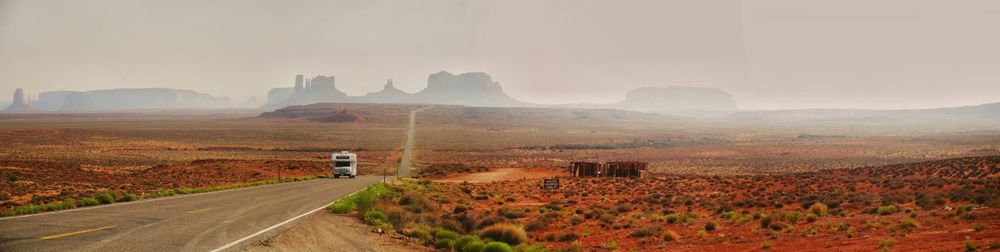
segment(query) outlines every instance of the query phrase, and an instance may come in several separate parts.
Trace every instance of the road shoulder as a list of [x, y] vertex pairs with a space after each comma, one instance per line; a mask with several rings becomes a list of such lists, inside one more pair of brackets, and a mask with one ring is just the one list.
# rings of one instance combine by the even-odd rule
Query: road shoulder
[[323, 211], [311, 216], [287, 230], [256, 245], [247, 248], [247, 251], [257, 252], [292, 251], [430, 251], [432, 250], [415, 244], [398, 235], [380, 234], [373, 232], [371, 228], [352, 215], [338, 215]]

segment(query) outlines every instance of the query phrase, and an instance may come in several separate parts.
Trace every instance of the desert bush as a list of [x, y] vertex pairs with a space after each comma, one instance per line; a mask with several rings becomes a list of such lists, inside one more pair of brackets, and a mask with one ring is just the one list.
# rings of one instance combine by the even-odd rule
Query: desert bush
[[442, 230], [436, 230], [434, 233], [434, 237], [438, 239], [442, 239], [455, 240], [459, 238], [459, 234], [456, 232], [448, 230], [440, 229]]
[[768, 228], [770, 227], [772, 223], [773, 217], [772, 215], [765, 215], [760, 218], [760, 226], [763, 228]]
[[678, 215], [674, 214], [670, 214], [666, 216], [666, 221], [671, 224], [674, 224], [679, 222], [680, 218]]
[[131, 194], [127, 194], [119, 198], [118, 201], [123, 202], [128, 202], [138, 200], [138, 196], [130, 193]]
[[976, 216], [974, 216], [974, 211], [976, 207], [976, 205], [972, 204], [965, 204], [967, 205], [963, 205], [956, 207], [955, 212], [956, 215], [966, 219], [972, 219]]
[[784, 218], [785, 216], [785, 220], [789, 223], [794, 224], [798, 223], [799, 218], [800, 214], [798, 211], [792, 211], [790, 212], [786, 212]]
[[892, 237], [889, 237], [885, 239], [880, 241], [879, 244], [880, 248], [888, 248], [893, 246], [896, 244], [896, 240]]
[[965, 251], [970, 252], [975, 251], [976, 249], [976, 247], [971, 240], [967, 236], [964, 244]]
[[389, 219], [387, 215], [381, 211], [377, 210], [370, 210], [363, 215], [363, 220], [370, 225], [375, 225], [383, 223], [388, 223]]
[[101, 204], [108, 204], [113, 203], [115, 198], [111, 193], [107, 192], [103, 192], [95, 196], [95, 200], [96, 198], [100, 203]]
[[808, 211], [820, 217], [825, 216], [828, 212], [828, 206], [820, 202], [816, 202], [809, 207]]
[[99, 205], [100, 203], [101, 202], [92, 197], [88, 197], [88, 198], [82, 198], [78, 204], [80, 206], [90, 206]]
[[680, 240], [680, 236], [674, 231], [672, 230], [668, 230], [664, 232], [663, 237], [664, 240], [669, 242], [672, 241], [678, 241]]
[[449, 239], [438, 239], [434, 244], [435, 248], [439, 249], [448, 250], [452, 250], [453, 248], [454, 241]]
[[773, 243], [770, 241], [764, 241], [761, 246], [763, 250], [764, 249], [771, 249], [773, 247]]
[[483, 251], [486, 252], [512, 252], [513, 250], [507, 243], [496, 241], [492, 241], [494, 242], [490, 242], [485, 245]]
[[877, 207], [877, 213], [880, 215], [888, 215], [893, 214], [899, 212], [899, 208], [895, 205], [886, 205], [882, 206]]
[[484, 228], [480, 233], [480, 237], [489, 240], [503, 242], [507, 244], [512, 244], [516, 245], [528, 241], [528, 236], [523, 228], [511, 224], [501, 223], [502, 224], [497, 224]]
[[485, 247], [485, 243], [482, 241], [476, 240], [478, 241], [472, 241], [465, 245], [461, 247], [460, 252], [480, 252], [484, 251]]
[[810, 222], [815, 222], [818, 218], [818, 216], [817, 215], [813, 213], [810, 213], [806, 215], [806, 221], [812, 223]]
[[430, 211], [434, 209], [434, 203], [429, 199], [423, 195], [419, 193], [415, 192], [408, 192], [402, 196], [398, 202], [398, 204], [404, 207], [408, 211], [415, 213], [420, 213]]
[[704, 227], [704, 230], [709, 232], [714, 231], [718, 229], [719, 225], [717, 222], [713, 221], [710, 221], [706, 223]]
[[909, 229], [919, 227], [919, 224], [915, 219], [911, 218], [904, 218], [900, 220], [899, 227], [905, 229]]
[[405, 236], [417, 239], [423, 242], [427, 242], [432, 240], [433, 236], [430, 229], [424, 226], [416, 226], [418, 227], [413, 227], [405, 229], [403, 233]]
[[982, 231], [986, 229], [986, 226], [982, 224], [975, 224], [974, 226], [974, 230], [978, 232], [978, 231]]
[[378, 199], [378, 193], [370, 189], [366, 189], [356, 194], [356, 198], [353, 200], [355, 208], [360, 212], [366, 213], [373, 208], [375, 204]]
[[334, 202], [334, 203], [327, 207], [327, 209], [331, 210], [333, 213], [338, 214], [347, 214], [354, 210], [354, 203], [352, 200], [348, 199], [344, 198], [346, 199], [341, 199]]
[[455, 250], [458, 251], [467, 251], [463, 249], [470, 244], [477, 242], [482, 243], [481, 239], [479, 239], [479, 237], [472, 235], [466, 235], [458, 238], [454, 240], [454, 244], [453, 245]]
[[563, 233], [558, 236], [558, 241], [563, 242], [574, 241], [579, 239], [579, 237], [576, 233], [572, 232], [565, 232], [567, 233]]
[[521, 244], [514, 247], [513, 250], [519, 252], [543, 252], [547, 251], [544, 246], [538, 245]]
[[652, 236], [656, 234], [658, 232], [657, 227], [653, 226], [646, 226], [648, 227], [644, 227], [634, 230], [630, 235], [630, 237], [637, 238]]

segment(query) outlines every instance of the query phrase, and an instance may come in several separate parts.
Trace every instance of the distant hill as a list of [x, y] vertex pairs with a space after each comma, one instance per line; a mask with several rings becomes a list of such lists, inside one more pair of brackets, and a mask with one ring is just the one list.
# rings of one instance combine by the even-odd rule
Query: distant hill
[[228, 97], [217, 97], [188, 90], [184, 90], [160, 88], [135, 88], [133, 89], [114, 89], [87, 91], [82, 92], [74, 91], [54, 91], [40, 93], [35, 104], [38, 109], [49, 111], [82, 111], [105, 110], [154, 109], [201, 108], [222, 108], [231, 106]]
[[865, 126], [884, 125], [913, 126], [950, 126], [1000, 126], [1000, 102], [980, 105], [945, 108], [897, 110], [826, 109], [782, 110], [756, 111], [745, 111], [734, 113], [718, 120], [725, 122], [782, 125], [799, 125], [803, 126], [822, 125], [861, 125]]
[[707, 111], [736, 111], [737, 106], [732, 95], [720, 89], [714, 88], [672, 86], [667, 88], [649, 87], [645, 87], [629, 91], [624, 101], [611, 105], [611, 107], [623, 109], [639, 111], [662, 112]]
[[364, 96], [348, 96], [336, 88], [334, 77], [319, 76], [309, 79], [304, 79], [304, 86], [302, 75], [296, 76], [296, 84], [289, 95], [289, 88], [277, 88], [269, 91], [267, 104], [273, 107], [280, 107], [318, 103], [338, 102], [343, 103], [404, 103], [480, 106], [503, 107], [514, 107], [535, 106], [517, 100], [511, 97], [504, 92], [500, 84], [484, 73], [465, 73], [456, 75], [444, 71], [429, 75], [427, 86], [424, 90], [416, 93], [408, 93], [395, 88], [390, 80], [382, 91], [370, 93]]
[[623, 101], [609, 104], [574, 104], [555, 106], [559, 107], [582, 108], [609, 108], [633, 111], [658, 113], [665, 114], [698, 117], [725, 115], [737, 111], [738, 108], [732, 95], [718, 88], [671, 86], [669, 87], [643, 87], [629, 91]]

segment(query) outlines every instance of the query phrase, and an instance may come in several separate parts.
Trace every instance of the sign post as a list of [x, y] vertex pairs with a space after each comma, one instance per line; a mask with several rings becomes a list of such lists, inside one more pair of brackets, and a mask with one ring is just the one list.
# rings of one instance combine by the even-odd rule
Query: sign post
[[552, 190], [559, 189], [560, 185], [559, 180], [558, 178], [554, 178], [550, 179], [546, 178], [543, 182], [543, 188], [547, 190]]

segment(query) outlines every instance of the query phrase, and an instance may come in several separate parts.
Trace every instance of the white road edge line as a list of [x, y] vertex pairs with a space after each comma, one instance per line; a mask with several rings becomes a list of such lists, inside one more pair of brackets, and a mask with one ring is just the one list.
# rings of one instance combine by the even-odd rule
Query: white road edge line
[[[227, 244], [215, 249], [211, 250], [211, 252], [219, 252], [230, 248], [254, 237], [262, 234], [287, 224], [298, 219], [302, 217], [307, 216], [321, 210], [333, 203], [332, 202], [321, 207], [300, 215], [284, 221], [262, 230], [240, 239]], [[368, 186], [364, 186], [366, 187], [345, 196], [341, 198], [349, 197], [363, 190], [367, 189]]]
[[274, 186], [291, 184], [296, 183], [318, 181], [318, 179], [315, 179], [307, 181], [287, 182], [247, 187], [206, 192], [178, 195], [161, 197], [150, 199], [143, 199], [127, 202], [115, 202], [110, 204], [106, 204], [94, 206], [80, 207], [70, 209], [53, 211], [33, 214], [21, 215], [4, 217], [0, 217], [0, 221], [15, 219], [35, 217], [49, 215], [97, 209], [109, 207], [121, 206], [166, 200], [177, 199], [220, 193], [229, 192]]

